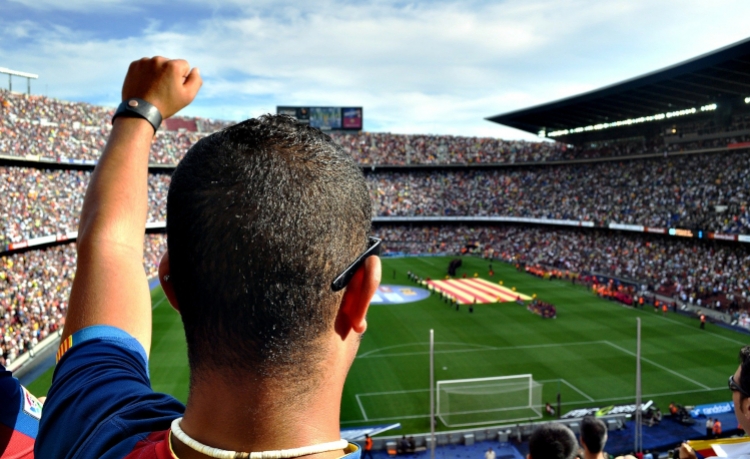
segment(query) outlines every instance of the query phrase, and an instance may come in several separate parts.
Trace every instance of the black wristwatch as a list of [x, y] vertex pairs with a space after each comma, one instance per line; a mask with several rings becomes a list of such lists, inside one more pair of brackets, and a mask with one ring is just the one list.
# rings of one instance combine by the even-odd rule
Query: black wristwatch
[[142, 118], [148, 121], [153, 126], [155, 133], [158, 129], [162, 120], [162, 116], [157, 107], [150, 103], [142, 99], [136, 98], [131, 98], [122, 102], [117, 109], [112, 119], [112, 124], [117, 117], [131, 117]]

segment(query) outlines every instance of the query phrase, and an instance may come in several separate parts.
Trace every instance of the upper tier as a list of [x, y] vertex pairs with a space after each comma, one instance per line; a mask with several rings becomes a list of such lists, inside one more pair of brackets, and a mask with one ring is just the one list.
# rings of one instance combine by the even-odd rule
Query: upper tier
[[[558, 143], [440, 135], [410, 135], [360, 132], [355, 134], [331, 133], [332, 137], [362, 165], [459, 164], [510, 164], [536, 162], [562, 161], [579, 158], [592, 158], [682, 151], [700, 148], [723, 147], [749, 140], [750, 118], [738, 114], [731, 124], [720, 128], [709, 122], [698, 124], [690, 122], [680, 127], [679, 135], [655, 139], [630, 139], [594, 146], [590, 145], [574, 148]], [[29, 155], [65, 161], [70, 159], [96, 161], [99, 156], [108, 135], [113, 110], [84, 103], [65, 102], [41, 96], [29, 96], [0, 90], [0, 155], [25, 157]], [[225, 127], [233, 123], [191, 117], [174, 123], [176, 127], [189, 127], [175, 132], [161, 128], [153, 144], [150, 161], [156, 164], [175, 165], [192, 144], [206, 134]]]

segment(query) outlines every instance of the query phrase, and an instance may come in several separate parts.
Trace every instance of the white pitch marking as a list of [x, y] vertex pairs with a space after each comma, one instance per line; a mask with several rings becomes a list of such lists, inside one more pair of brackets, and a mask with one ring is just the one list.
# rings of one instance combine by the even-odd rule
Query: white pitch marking
[[[653, 361], [644, 357], [641, 357], [642, 360], [655, 366], [674, 375], [686, 380], [707, 390], [709, 389], [709, 387], [688, 377], [668, 368]], [[635, 357], [637, 356], [636, 354], [612, 343], [608, 341], [603, 341], [607, 344], [626, 353]]]
[[358, 403], [363, 416], [365, 421], [368, 421], [368, 418], [366, 414], [365, 410], [361, 401], [360, 398], [359, 394], [358, 394], [355, 396]]
[[[379, 352], [384, 350], [393, 349], [401, 347], [418, 346], [428, 346], [430, 342], [425, 342], [423, 343], [420, 342], [416, 343], [411, 343], [394, 345], [376, 349], [366, 352], [357, 356], [357, 358], [365, 358], [374, 353]], [[478, 344], [455, 342], [437, 342], [434, 344], [447, 345], [474, 346], [479, 348], [492, 350], [497, 348], [490, 346]], [[389, 356], [394, 354], [388, 354]]]
[[[435, 351], [435, 354], [462, 353], [469, 352], [477, 352], [489, 350], [498, 351], [524, 349], [570, 346], [595, 344], [605, 342], [603, 341], [591, 341], [587, 342], [561, 343], [555, 343], [531, 345], [512, 346], [500, 347], [485, 346], [478, 349], [467, 349], [447, 350]], [[357, 356], [357, 358], [375, 358], [401, 356], [426, 355], [430, 353], [428, 351], [408, 352], [377, 355], [372, 355], [372, 353], [387, 349], [387, 348], [376, 349], [368, 352], [368, 353]], [[409, 345], [420, 345], [424, 343], [413, 343]], [[392, 348], [405, 345], [390, 346]], [[479, 346], [474, 344], [464, 344], [466, 345]], [[450, 344], [462, 344], [460, 343], [447, 343]]]
[[152, 306], [152, 310], [154, 310], [163, 302], [168, 298], [165, 296], [164, 295], [161, 299]]

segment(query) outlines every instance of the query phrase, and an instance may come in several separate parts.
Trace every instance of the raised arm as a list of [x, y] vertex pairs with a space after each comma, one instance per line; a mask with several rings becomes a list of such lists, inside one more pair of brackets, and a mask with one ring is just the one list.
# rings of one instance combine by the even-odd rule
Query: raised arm
[[[63, 340], [80, 329], [94, 325], [108, 325], [120, 328], [136, 338], [149, 353], [151, 340], [151, 306], [148, 285], [143, 266], [143, 245], [148, 203], [148, 159], [154, 128], [147, 120], [141, 118], [117, 117], [105, 149], [96, 167], [87, 190], [81, 214], [78, 236], [78, 262], [63, 334]], [[131, 63], [123, 85], [122, 95], [123, 101], [138, 97], [154, 105], [165, 119], [173, 115], [193, 101], [202, 83], [198, 70], [192, 69], [186, 61], [156, 57], [151, 59], [145, 58]]]

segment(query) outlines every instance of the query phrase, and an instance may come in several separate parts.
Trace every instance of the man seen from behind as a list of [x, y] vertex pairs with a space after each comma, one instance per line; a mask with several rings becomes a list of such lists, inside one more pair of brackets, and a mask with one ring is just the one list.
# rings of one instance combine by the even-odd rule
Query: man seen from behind
[[37, 458], [170, 458], [249, 457], [250, 452], [267, 452], [269, 456], [305, 457], [310, 459], [359, 458], [359, 448], [340, 439], [339, 412], [344, 382], [366, 327], [365, 315], [380, 278], [379, 240], [369, 237], [372, 203], [360, 168], [327, 136], [288, 117], [270, 116], [249, 120], [203, 138], [193, 146], [172, 174], [167, 206], [168, 251], [160, 263], [159, 278], [169, 302], [181, 315], [188, 347], [190, 383], [187, 405], [150, 389], [148, 358], [151, 342], [151, 301], [141, 259], [147, 211], [148, 151], [160, 117], [167, 118], [191, 103], [201, 85], [200, 74], [185, 61], [157, 57], [133, 62], [124, 81], [121, 106], [106, 147], [88, 186], [79, 227], [77, 270], [63, 336], [61, 353], [43, 414], [36, 449]]
[[604, 449], [607, 439], [607, 428], [604, 422], [600, 419], [593, 416], [586, 416], [581, 420], [580, 435], [580, 441], [584, 454], [584, 459], [604, 459]]

